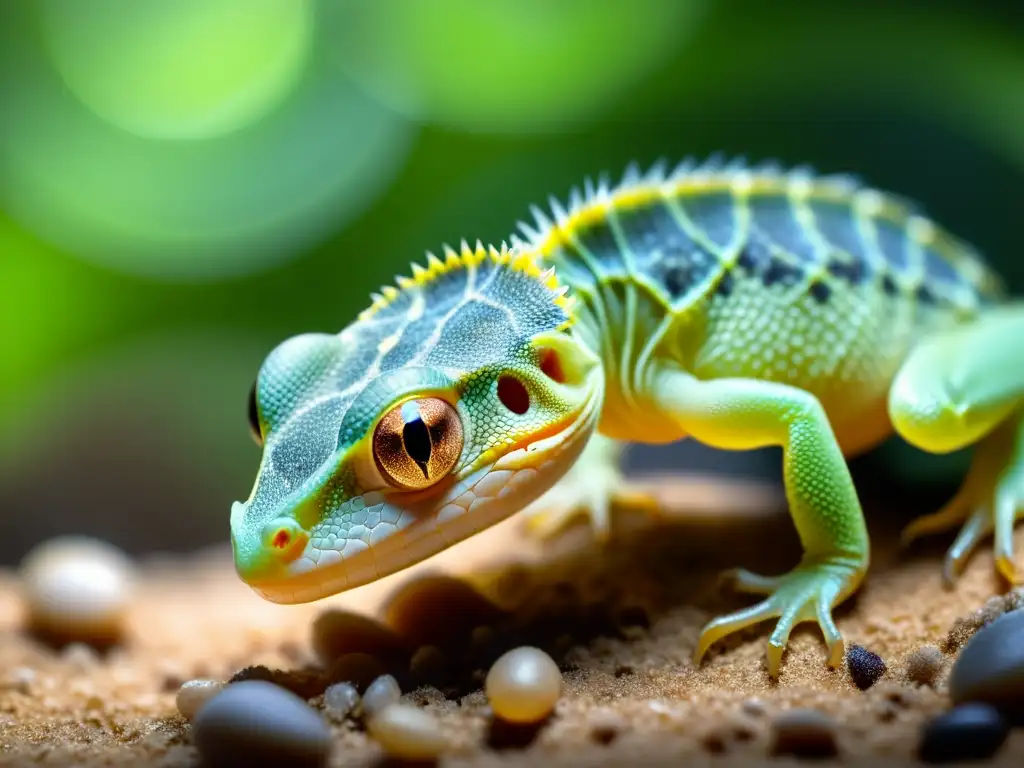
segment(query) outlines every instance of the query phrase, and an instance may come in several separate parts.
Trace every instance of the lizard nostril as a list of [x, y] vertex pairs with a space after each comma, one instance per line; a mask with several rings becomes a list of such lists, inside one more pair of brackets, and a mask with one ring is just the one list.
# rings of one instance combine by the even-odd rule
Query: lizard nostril
[[262, 541], [265, 547], [275, 552], [277, 557], [282, 558], [288, 563], [301, 556], [308, 538], [307, 533], [292, 520], [277, 520], [265, 528]]

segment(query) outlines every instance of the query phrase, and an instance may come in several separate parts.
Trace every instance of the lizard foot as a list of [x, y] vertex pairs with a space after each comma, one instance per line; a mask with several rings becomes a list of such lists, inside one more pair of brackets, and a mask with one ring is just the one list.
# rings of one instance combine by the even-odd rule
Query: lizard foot
[[990, 534], [994, 534], [994, 549], [996, 570], [1012, 585], [1024, 583], [1024, 573], [1015, 565], [1013, 549], [1013, 530], [1016, 520], [1024, 516], [1024, 465], [1006, 471], [996, 483], [994, 490], [987, 493], [980, 490], [979, 483], [967, 481], [956, 495], [939, 511], [916, 519], [905, 527], [900, 536], [904, 547], [922, 536], [945, 531], [962, 524], [959, 532], [944, 558], [943, 577], [947, 586], [952, 586], [961, 574], [969, 558], [980, 542]]
[[832, 618], [832, 608], [855, 589], [863, 575], [862, 567], [835, 560], [803, 563], [792, 571], [781, 576], [765, 577], [743, 569], [726, 572], [725, 576], [733, 582], [736, 589], [742, 592], [769, 595], [766, 599], [752, 606], [714, 619], [703, 628], [693, 655], [694, 664], [698, 666], [709, 648], [718, 640], [752, 625], [771, 618], [779, 619], [768, 641], [767, 658], [768, 673], [773, 678], [778, 678], [782, 657], [792, 631], [797, 624], [807, 621], [816, 621], [822, 630], [828, 651], [828, 665], [834, 668], [841, 664], [845, 651], [844, 641]]

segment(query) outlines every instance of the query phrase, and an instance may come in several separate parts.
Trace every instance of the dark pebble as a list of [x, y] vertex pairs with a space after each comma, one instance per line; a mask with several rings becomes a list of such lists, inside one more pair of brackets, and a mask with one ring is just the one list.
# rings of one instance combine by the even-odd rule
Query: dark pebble
[[329, 757], [331, 742], [329, 729], [319, 714], [294, 694], [274, 684], [260, 680], [246, 680], [226, 686], [224, 690], [209, 700], [196, 714], [193, 724], [193, 740], [204, 764], [214, 766], [258, 766], [281, 765], [310, 767], [325, 765]]
[[953, 666], [949, 678], [950, 695], [955, 705], [974, 701], [988, 703], [998, 708], [1015, 723], [1024, 723], [1024, 610], [1015, 610], [1001, 616], [980, 630], [967, 642]]
[[886, 664], [880, 656], [858, 645], [852, 645], [848, 651], [846, 658], [848, 669], [855, 685], [861, 690], [866, 690], [876, 683], [886, 671]]
[[975, 702], [960, 705], [931, 720], [924, 728], [919, 748], [919, 758], [925, 762], [936, 763], [990, 759], [1000, 748], [1009, 734], [1009, 725], [996, 708], [989, 704]]
[[809, 709], [792, 709], [778, 716], [773, 723], [773, 733], [771, 749], [771, 755], [791, 755], [799, 757], [820, 758], [835, 756], [838, 752], [835, 724], [832, 719], [823, 713]]

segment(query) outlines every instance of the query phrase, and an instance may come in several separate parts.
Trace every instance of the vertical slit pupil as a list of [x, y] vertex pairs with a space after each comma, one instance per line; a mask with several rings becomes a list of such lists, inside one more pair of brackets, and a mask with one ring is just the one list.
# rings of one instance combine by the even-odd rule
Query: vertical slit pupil
[[407, 454], [420, 468], [427, 477], [427, 467], [431, 454], [431, 437], [427, 426], [419, 416], [413, 420], [406, 423], [403, 429], [403, 441]]

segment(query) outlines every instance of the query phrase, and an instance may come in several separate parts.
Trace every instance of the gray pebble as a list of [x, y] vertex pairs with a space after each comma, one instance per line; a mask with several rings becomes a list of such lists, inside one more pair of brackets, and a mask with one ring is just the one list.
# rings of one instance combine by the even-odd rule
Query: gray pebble
[[792, 709], [780, 715], [774, 720], [771, 755], [791, 755], [799, 757], [829, 757], [837, 754], [836, 726], [832, 718], [818, 711], [810, 709]]
[[976, 701], [989, 703], [997, 707], [1016, 722], [1024, 722], [1024, 622], [1024, 610], [1015, 610], [1001, 616], [975, 634], [964, 647], [952, 668], [949, 680], [950, 695], [955, 704]]
[[397, 680], [391, 674], [385, 674], [375, 679], [367, 688], [362, 697], [363, 710], [366, 715], [373, 715], [390, 705], [398, 702], [402, 694]]
[[987, 759], [995, 755], [1006, 740], [1009, 733], [1009, 725], [997, 709], [989, 704], [975, 702], [961, 705], [942, 714], [927, 723], [923, 730], [919, 751], [920, 760], [931, 763], [958, 762]]
[[324, 707], [328, 714], [337, 719], [343, 719], [351, 713], [359, 703], [360, 697], [355, 687], [351, 683], [343, 682], [328, 686], [324, 693], [323, 699]]
[[259, 766], [268, 765], [323, 766], [328, 761], [331, 745], [330, 732], [324, 720], [301, 699], [287, 690], [266, 681], [251, 680], [231, 684], [211, 699], [198, 711], [193, 722], [193, 740], [205, 764], [220, 766]]

